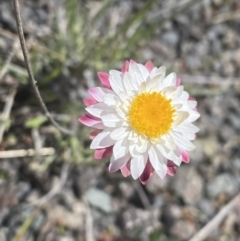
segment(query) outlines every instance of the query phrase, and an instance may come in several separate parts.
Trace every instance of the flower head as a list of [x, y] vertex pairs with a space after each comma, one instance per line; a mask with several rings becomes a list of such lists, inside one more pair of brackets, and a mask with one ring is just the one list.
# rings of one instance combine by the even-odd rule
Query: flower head
[[94, 159], [100, 159], [106, 157], [111, 157], [109, 168], [109, 172], [114, 172], [120, 169], [122, 173], [125, 177], [131, 174], [134, 179], [139, 178], [144, 185], [155, 172], [162, 179], [168, 174], [173, 176], [176, 172], [176, 166], [178, 166], [183, 162], [189, 163], [189, 157], [188, 152], [195, 148], [191, 141], [195, 139], [195, 134], [199, 129], [192, 123], [200, 116], [196, 109], [197, 102], [189, 97], [189, 95], [180, 84], [180, 79], [178, 79], [174, 72], [165, 77], [166, 68], [163, 66], [159, 68], [154, 67], [150, 60], [145, 65], [139, 64], [133, 61], [126, 61], [121, 71], [112, 70], [107, 73], [98, 73], [99, 78], [102, 83], [102, 87], [97, 87], [89, 89], [90, 96], [84, 99], [86, 106], [87, 114], [79, 118], [80, 122], [95, 129], [90, 134], [92, 141], [90, 148], [95, 149]]

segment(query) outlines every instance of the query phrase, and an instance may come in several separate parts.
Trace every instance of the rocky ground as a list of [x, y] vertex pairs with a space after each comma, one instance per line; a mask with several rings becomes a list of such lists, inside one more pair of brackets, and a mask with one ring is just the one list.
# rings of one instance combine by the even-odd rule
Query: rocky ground
[[[188, 240], [213, 218], [240, 190], [240, 67], [240, 3], [236, 0], [176, 1], [155, 1], [145, 15], [128, 29], [127, 37], [134, 33], [139, 23], [154, 26], [154, 35], [147, 39], [141, 38], [136, 56], [139, 63], [150, 59], [157, 65], [164, 65], [179, 74], [188, 91], [197, 99], [201, 118], [197, 121], [200, 131], [195, 142], [196, 150], [191, 153], [191, 163], [180, 166], [175, 177], [168, 177], [162, 180], [154, 176], [145, 187], [130, 178], [123, 178], [119, 173], [109, 174], [107, 167], [108, 160], [101, 162], [94, 161], [88, 149], [89, 143], [87, 136], [88, 130], [78, 126], [76, 138], [70, 138], [60, 134], [43, 118], [35, 118], [42, 113], [31, 91], [31, 87], [26, 84], [26, 74], [19, 48], [16, 44], [16, 31], [11, 2], [7, 0], [0, 0], [0, 7], [0, 107], [6, 115], [7, 104], [14, 100], [9, 120], [1, 123], [0, 129], [4, 126], [5, 131], [0, 147], [0, 240], [29, 241], [50, 241], [97, 240], [101, 241], [178, 240]], [[52, 52], [46, 52], [42, 46], [47, 46], [54, 37], [53, 27], [56, 16], [63, 32], [67, 30], [62, 22], [62, 1], [51, 0], [23, 0], [21, 5], [24, 29], [33, 62], [36, 51], [42, 54], [40, 63], [33, 63], [39, 81], [41, 90], [50, 110], [58, 120], [72, 126], [83, 111], [81, 100], [86, 94], [87, 87], [97, 84], [96, 73], [100, 69], [87, 64], [74, 66], [77, 61], [70, 57], [50, 80], [43, 80], [45, 75], [50, 73]], [[139, 11], [147, 3], [143, 1], [116, 1], [112, 2], [94, 26], [96, 37], [104, 32], [105, 25], [110, 23], [113, 33], [128, 18]], [[240, 203], [224, 219], [220, 226], [215, 227], [205, 241], [238, 241], [240, 236]], [[31, 157], [20, 157], [15, 153], [12, 158], [3, 157], [7, 150], [26, 150], [32, 147], [37, 153]], [[91, 17], [106, 1], [79, 1], [81, 6], [85, 6]], [[46, 158], [37, 154], [43, 147], [52, 148], [47, 150]], [[119, 66], [123, 60], [116, 60], [114, 67]], [[107, 60], [111, 69], [111, 60]], [[82, 72], [75, 72], [78, 67]]]

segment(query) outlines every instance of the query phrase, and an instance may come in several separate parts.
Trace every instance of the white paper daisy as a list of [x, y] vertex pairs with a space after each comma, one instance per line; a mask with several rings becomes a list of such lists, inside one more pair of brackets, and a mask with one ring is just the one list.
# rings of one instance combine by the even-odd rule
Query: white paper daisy
[[94, 157], [98, 159], [111, 156], [109, 168], [109, 172], [114, 172], [120, 169], [122, 173], [125, 177], [131, 174], [134, 179], [139, 178], [144, 185], [154, 173], [158, 174], [160, 178], [164, 178], [167, 174], [174, 175], [177, 167], [183, 162], [189, 162], [188, 151], [192, 151], [195, 147], [191, 141], [195, 139], [195, 134], [199, 129], [192, 123], [200, 116], [196, 109], [197, 102], [189, 98], [189, 95], [180, 84], [180, 79], [177, 78], [174, 72], [165, 77], [166, 68], [163, 66], [159, 68], [154, 67], [150, 60], [144, 65], [136, 63], [133, 61], [127, 62], [123, 66], [122, 71], [112, 70], [107, 73], [98, 73], [99, 78], [102, 83], [103, 87], [97, 87], [89, 89], [90, 96], [84, 99], [86, 106], [87, 114], [79, 118], [80, 123], [96, 128], [89, 136], [93, 139], [90, 148], [96, 149]]

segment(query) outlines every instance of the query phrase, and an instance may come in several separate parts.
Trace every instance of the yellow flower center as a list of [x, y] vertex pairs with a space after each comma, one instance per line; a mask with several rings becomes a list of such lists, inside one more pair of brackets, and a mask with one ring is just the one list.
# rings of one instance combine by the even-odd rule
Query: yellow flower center
[[137, 132], [146, 136], [150, 138], [155, 138], [160, 136], [168, 132], [171, 128], [175, 111], [171, 104], [171, 101], [169, 100], [160, 93], [156, 92], [150, 93], [141, 93], [132, 101], [129, 112], [129, 119], [131, 123], [133, 129]]

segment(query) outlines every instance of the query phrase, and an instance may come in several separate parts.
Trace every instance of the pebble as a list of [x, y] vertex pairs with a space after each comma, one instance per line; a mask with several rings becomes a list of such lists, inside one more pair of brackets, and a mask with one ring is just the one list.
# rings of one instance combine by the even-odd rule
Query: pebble
[[235, 193], [237, 191], [238, 187], [238, 183], [235, 177], [228, 173], [224, 173], [217, 176], [207, 184], [207, 192], [209, 197], [211, 198], [215, 198], [219, 195], [222, 194], [226, 194], [231, 195]]
[[176, 193], [181, 197], [182, 197], [184, 201], [188, 204], [194, 205], [199, 202], [199, 201], [202, 197], [203, 193], [203, 187], [204, 183], [202, 178], [198, 173], [194, 167], [186, 166], [181, 166], [177, 171], [176, 177], [174, 179], [173, 183], [173, 187]]
[[170, 231], [171, 234], [177, 237], [181, 240], [189, 240], [193, 235], [196, 231], [196, 228], [194, 224], [190, 222], [181, 220], [178, 220], [173, 226]]
[[107, 193], [101, 190], [94, 188], [90, 188], [85, 194], [85, 196], [89, 203], [93, 206], [100, 209], [101, 210], [107, 213], [109, 213], [112, 211], [111, 200], [111, 196]]

